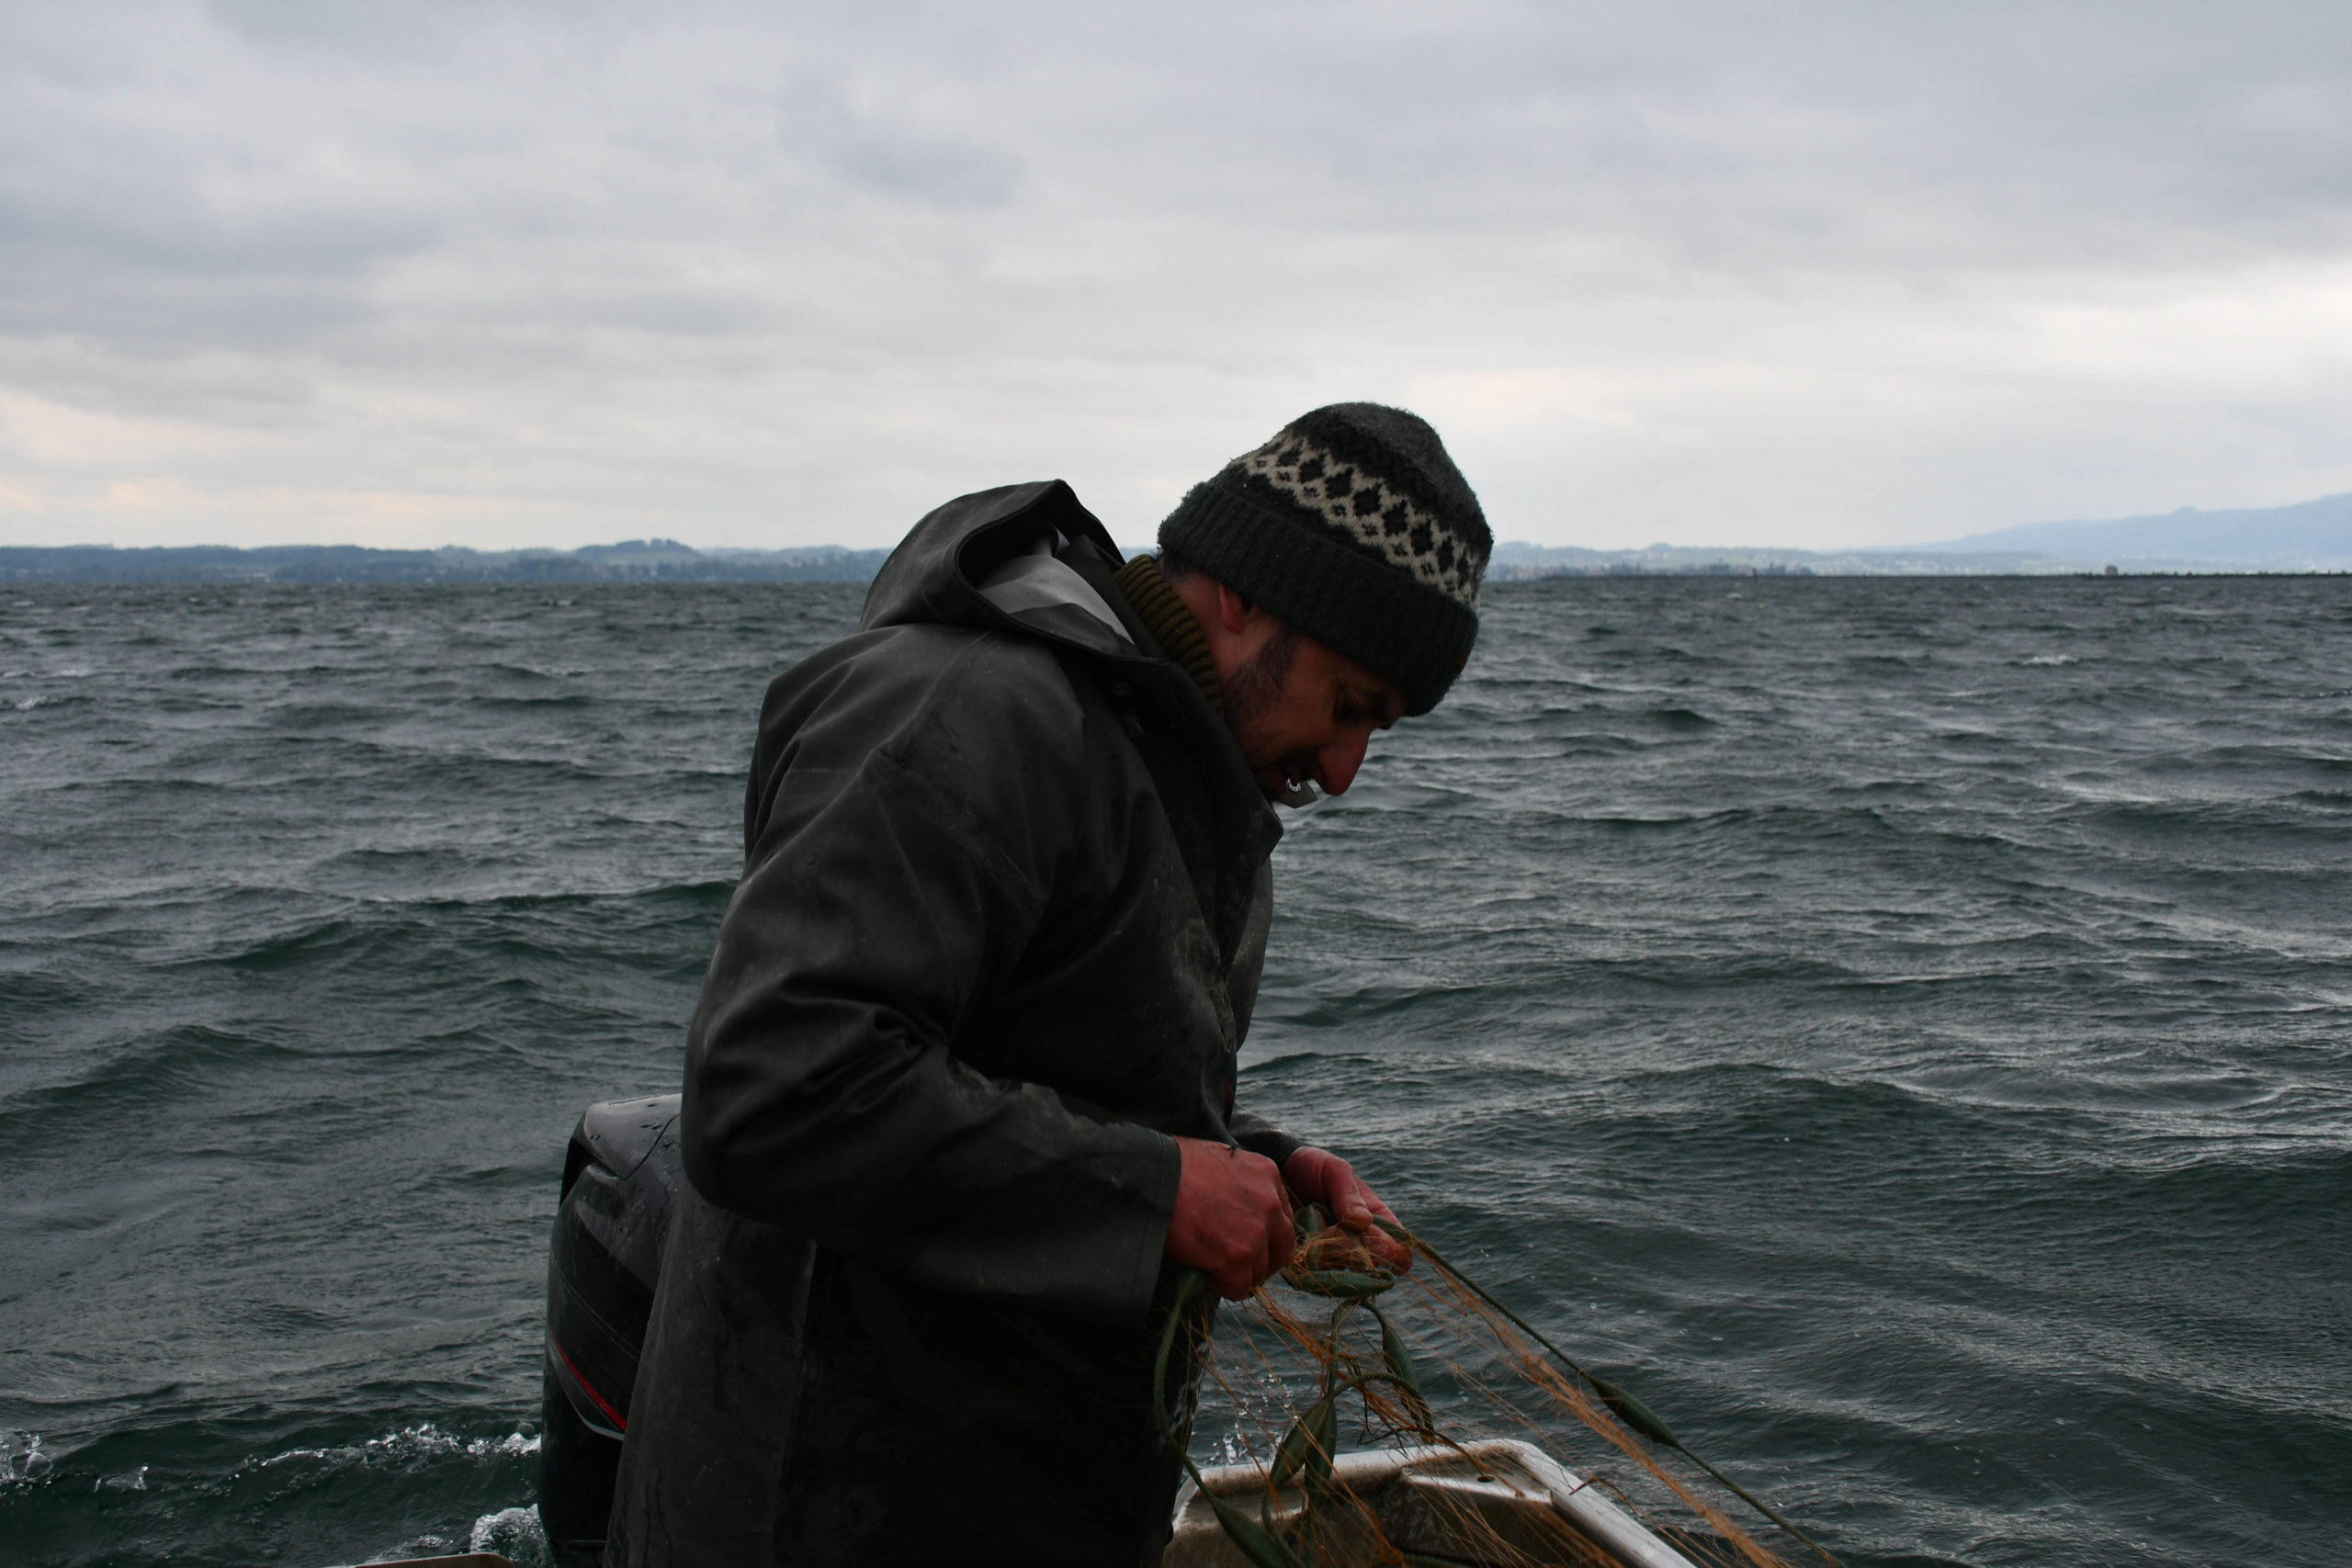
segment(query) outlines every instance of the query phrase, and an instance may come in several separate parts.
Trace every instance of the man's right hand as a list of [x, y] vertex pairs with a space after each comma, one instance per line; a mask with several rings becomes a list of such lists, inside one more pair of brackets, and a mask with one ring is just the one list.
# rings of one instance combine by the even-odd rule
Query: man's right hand
[[1178, 1136], [1182, 1170], [1164, 1250], [1171, 1260], [1201, 1269], [1225, 1299], [1241, 1301], [1288, 1261], [1295, 1247], [1291, 1204], [1280, 1170], [1271, 1159], [1220, 1143]]

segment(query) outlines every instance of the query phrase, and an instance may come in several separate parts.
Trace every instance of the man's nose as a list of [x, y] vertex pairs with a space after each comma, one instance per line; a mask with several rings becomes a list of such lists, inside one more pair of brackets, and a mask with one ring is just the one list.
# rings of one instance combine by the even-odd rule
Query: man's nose
[[1335, 795], [1344, 793], [1351, 785], [1365, 757], [1369, 739], [1369, 733], [1361, 733], [1326, 746], [1316, 753], [1315, 780], [1326, 794]]

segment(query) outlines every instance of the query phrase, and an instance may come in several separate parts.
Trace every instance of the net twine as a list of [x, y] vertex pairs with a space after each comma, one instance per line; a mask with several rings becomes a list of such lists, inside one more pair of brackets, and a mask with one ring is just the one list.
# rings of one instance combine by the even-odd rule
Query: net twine
[[[1257, 1517], [1211, 1490], [1169, 1414], [1165, 1390], [1180, 1326], [1205, 1303], [1206, 1278], [1195, 1269], [1182, 1271], [1162, 1328], [1153, 1378], [1153, 1396], [1164, 1434], [1229, 1540], [1257, 1568], [1311, 1568], [1336, 1517], [1346, 1517], [1368, 1533], [1375, 1560], [1438, 1568], [1453, 1561], [1397, 1549], [1336, 1472], [1340, 1403], [1351, 1395], [1360, 1401], [1365, 1425], [1386, 1436], [1470, 1452], [1433, 1417], [1405, 1328], [1381, 1300], [1403, 1281], [1353, 1233], [1329, 1223], [1319, 1205], [1308, 1205], [1295, 1216], [1300, 1246], [1281, 1278], [1293, 1291], [1330, 1303], [1329, 1319], [1315, 1323], [1290, 1312], [1261, 1287], [1251, 1302], [1259, 1317], [1314, 1364], [1317, 1397], [1291, 1421], [1272, 1453]], [[1419, 1236], [1385, 1219], [1381, 1229], [1429, 1263], [1436, 1281], [1421, 1283], [1426, 1304], [1459, 1322], [1476, 1322], [1520, 1377], [1616, 1448], [1754, 1568], [1786, 1568], [1782, 1562], [1661, 1461], [1650, 1445], [1673, 1451], [1835, 1568], [1843, 1564], [1803, 1529], [1691, 1450], [1649, 1406], [1626, 1389], [1590, 1371]], [[1379, 1332], [1377, 1360], [1357, 1350], [1344, 1331], [1357, 1313], [1369, 1317]], [[1296, 1485], [1299, 1505], [1287, 1521], [1276, 1517], [1283, 1488]], [[1510, 1408], [1475, 1375], [1447, 1362], [1470, 1388]], [[1705, 1539], [1668, 1522], [1665, 1533], [1686, 1546]], [[1198, 1363], [1206, 1354], [1205, 1312], [1191, 1350]], [[1621, 1500], [1646, 1513], [1622, 1487], [1611, 1487]]]

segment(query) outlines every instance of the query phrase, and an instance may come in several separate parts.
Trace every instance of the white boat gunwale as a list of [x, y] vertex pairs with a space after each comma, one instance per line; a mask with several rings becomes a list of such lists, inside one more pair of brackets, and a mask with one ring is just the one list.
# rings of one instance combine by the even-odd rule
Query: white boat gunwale
[[[1334, 1461], [1335, 1476], [1351, 1493], [1364, 1496], [1403, 1481], [1462, 1485], [1462, 1478], [1441, 1474], [1468, 1463], [1482, 1470], [1516, 1468], [1532, 1485], [1513, 1491], [1523, 1507], [1546, 1507], [1593, 1545], [1629, 1568], [1697, 1568], [1690, 1561], [1604, 1495], [1591, 1480], [1578, 1476], [1532, 1443], [1499, 1437], [1464, 1443], [1341, 1452]], [[1175, 1505], [1175, 1536], [1163, 1561], [1166, 1568], [1202, 1568], [1228, 1560], [1222, 1529], [1200, 1495], [1204, 1488], [1186, 1479]], [[1261, 1465], [1247, 1462], [1207, 1470], [1202, 1476], [1207, 1491], [1229, 1500], [1263, 1497], [1267, 1473]], [[1286, 1515], [1299, 1507], [1298, 1488], [1287, 1485], [1277, 1497], [1277, 1513]]]

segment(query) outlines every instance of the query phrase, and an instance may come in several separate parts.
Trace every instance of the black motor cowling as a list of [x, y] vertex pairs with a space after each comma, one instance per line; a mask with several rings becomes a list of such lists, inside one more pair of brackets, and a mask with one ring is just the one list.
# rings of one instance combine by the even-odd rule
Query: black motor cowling
[[633, 1387], [682, 1170], [676, 1128], [681, 1098], [675, 1094], [589, 1106], [570, 1141], [550, 1247], [538, 1510], [559, 1568], [595, 1568], [601, 1558]]

